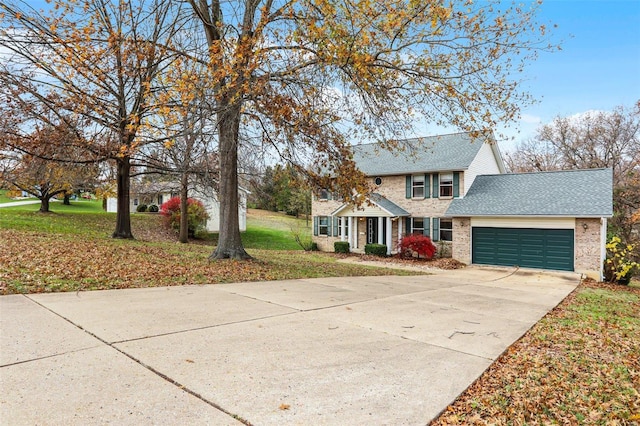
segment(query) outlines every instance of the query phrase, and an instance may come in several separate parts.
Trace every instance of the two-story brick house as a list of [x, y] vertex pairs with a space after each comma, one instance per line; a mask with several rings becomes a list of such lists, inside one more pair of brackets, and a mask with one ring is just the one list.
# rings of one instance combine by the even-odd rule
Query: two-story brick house
[[333, 198], [328, 191], [320, 191], [312, 202], [313, 240], [322, 251], [333, 251], [335, 241], [348, 241], [351, 252], [363, 252], [366, 243], [386, 244], [388, 255], [396, 252], [399, 239], [405, 234], [420, 233], [430, 236], [439, 247], [440, 255], [450, 255], [465, 263], [469, 263], [576, 271], [601, 279], [605, 251], [607, 218], [612, 216], [612, 174], [610, 169], [580, 170], [536, 173], [507, 174], [497, 144], [490, 133], [474, 138], [469, 132], [406, 140], [410, 148], [394, 153], [379, 149], [375, 144], [354, 146], [355, 163], [371, 180], [374, 189], [367, 202], [359, 207]]
[[324, 251], [332, 251], [334, 241], [349, 241], [351, 251], [361, 252], [368, 243], [387, 244], [388, 254], [395, 253], [400, 237], [405, 234], [419, 232], [430, 236], [433, 241], [442, 242], [445, 250], [452, 240], [453, 222], [445, 213], [453, 199], [464, 197], [477, 175], [503, 173], [505, 169], [500, 153], [492, 135], [474, 139], [468, 132], [407, 140], [402, 152], [391, 152], [379, 149], [376, 144], [354, 146], [354, 160], [359, 168], [370, 178], [375, 190], [368, 202], [358, 208], [338, 200], [334, 200], [329, 192], [323, 191], [316, 195], [312, 204], [314, 242]]

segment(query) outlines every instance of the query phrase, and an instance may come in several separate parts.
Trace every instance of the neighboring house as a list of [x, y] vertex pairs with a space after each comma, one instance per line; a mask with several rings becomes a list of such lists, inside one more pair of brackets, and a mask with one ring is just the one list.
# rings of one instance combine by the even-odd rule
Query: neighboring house
[[[595, 275], [600, 274], [606, 234], [606, 218], [612, 215], [612, 184], [611, 171], [584, 171], [514, 175], [506, 175], [503, 161], [496, 142], [490, 132], [475, 138], [469, 133], [457, 133], [403, 141], [408, 148], [396, 153], [381, 149], [375, 144], [354, 146], [354, 162], [369, 178], [375, 189], [366, 202], [359, 207], [334, 199], [329, 192], [322, 190], [314, 198], [312, 204], [313, 226], [313, 240], [322, 251], [333, 251], [335, 241], [348, 241], [352, 252], [363, 252], [365, 244], [376, 243], [387, 245], [387, 254], [395, 253], [402, 235], [418, 232], [431, 237], [438, 247], [441, 255], [450, 255], [466, 263], [473, 263], [584, 271]], [[528, 262], [523, 254], [515, 258], [502, 258], [500, 254], [507, 249], [506, 241], [510, 238], [520, 238], [517, 250], [525, 254], [529, 245], [524, 228], [535, 234], [549, 234], [547, 243], [541, 250], [548, 251], [543, 262]], [[550, 261], [558, 249], [546, 246], [555, 242], [549, 229], [566, 229], [565, 240], [572, 239], [571, 248], [560, 249], [564, 256], [572, 255], [573, 263]], [[480, 207], [502, 209], [484, 217]], [[571, 189], [576, 184], [590, 185], [591, 191]], [[480, 191], [488, 181], [502, 184], [488, 187], [489, 194]], [[533, 203], [533, 207], [521, 212], [521, 204], [525, 201]], [[541, 189], [537, 175], [548, 176]], [[588, 236], [577, 232], [584, 224], [589, 231]], [[581, 194], [581, 203], [573, 205], [575, 194]], [[505, 239], [499, 239], [500, 230], [507, 230]], [[498, 234], [482, 235], [496, 229]], [[471, 227], [479, 228], [471, 236]]]
[[[179, 196], [180, 191], [179, 184], [172, 182], [150, 182], [142, 184], [133, 184], [130, 196], [130, 212], [136, 212], [139, 204], [146, 204], [147, 206], [155, 204], [159, 207], [165, 202], [174, 197]], [[199, 187], [189, 191], [189, 197], [202, 201], [209, 216], [206, 223], [205, 227], [208, 232], [219, 232], [220, 214], [220, 210], [216, 192], [213, 188], [205, 188]], [[240, 187], [238, 192], [239, 198], [239, 204], [238, 208], [240, 231], [246, 231], [247, 198], [250, 191]], [[114, 197], [107, 200], [107, 212], [117, 212], [117, 201]]]

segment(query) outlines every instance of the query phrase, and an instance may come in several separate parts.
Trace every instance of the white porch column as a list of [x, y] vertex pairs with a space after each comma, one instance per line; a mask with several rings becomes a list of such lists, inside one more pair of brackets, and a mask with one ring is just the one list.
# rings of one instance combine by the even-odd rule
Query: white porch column
[[386, 220], [387, 227], [386, 230], [387, 251], [387, 255], [391, 255], [392, 245], [393, 241], [392, 240], [392, 222], [391, 217], [387, 217]]
[[383, 229], [384, 218], [382, 217], [378, 217], [378, 244], [382, 244], [384, 243], [383, 232], [384, 227]]
[[353, 246], [356, 250], [358, 247], [359, 236], [358, 231], [358, 219], [356, 216], [353, 221], [353, 229], [352, 233], [354, 238], [354, 242]]
[[346, 217], [340, 217], [339, 219], [341, 227], [341, 233], [340, 238], [342, 242], [346, 241], [346, 225], [345, 227], [346, 221]]
[[348, 222], [348, 233], [347, 240], [349, 243], [350, 250], [354, 248], [353, 237], [354, 234], [353, 229], [353, 217], [349, 216], [347, 220]]

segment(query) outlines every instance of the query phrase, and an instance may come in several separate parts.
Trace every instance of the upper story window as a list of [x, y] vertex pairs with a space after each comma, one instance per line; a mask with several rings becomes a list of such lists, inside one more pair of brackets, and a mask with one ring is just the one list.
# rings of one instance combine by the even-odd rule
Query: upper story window
[[441, 173], [440, 176], [439, 189], [439, 193], [440, 197], [453, 197], [453, 192], [454, 194], [453, 187], [454, 180], [453, 173]]
[[412, 178], [412, 193], [411, 191], [412, 198], [425, 198], [425, 175], [413, 175]]
[[324, 189], [321, 189], [319, 193], [318, 198], [320, 200], [330, 200], [331, 198], [331, 194], [328, 190]]

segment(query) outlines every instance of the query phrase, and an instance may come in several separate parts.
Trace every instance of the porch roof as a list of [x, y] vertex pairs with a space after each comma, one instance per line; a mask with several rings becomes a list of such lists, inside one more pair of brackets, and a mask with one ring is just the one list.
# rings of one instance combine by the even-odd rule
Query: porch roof
[[[367, 197], [370, 204], [382, 210], [383, 216], [396, 217], [403, 217], [410, 216], [410, 213], [401, 207], [381, 195], [377, 193], [372, 193]], [[345, 203], [331, 213], [331, 216], [371, 216], [372, 210], [366, 207], [363, 209], [356, 209], [354, 205], [350, 203]]]

